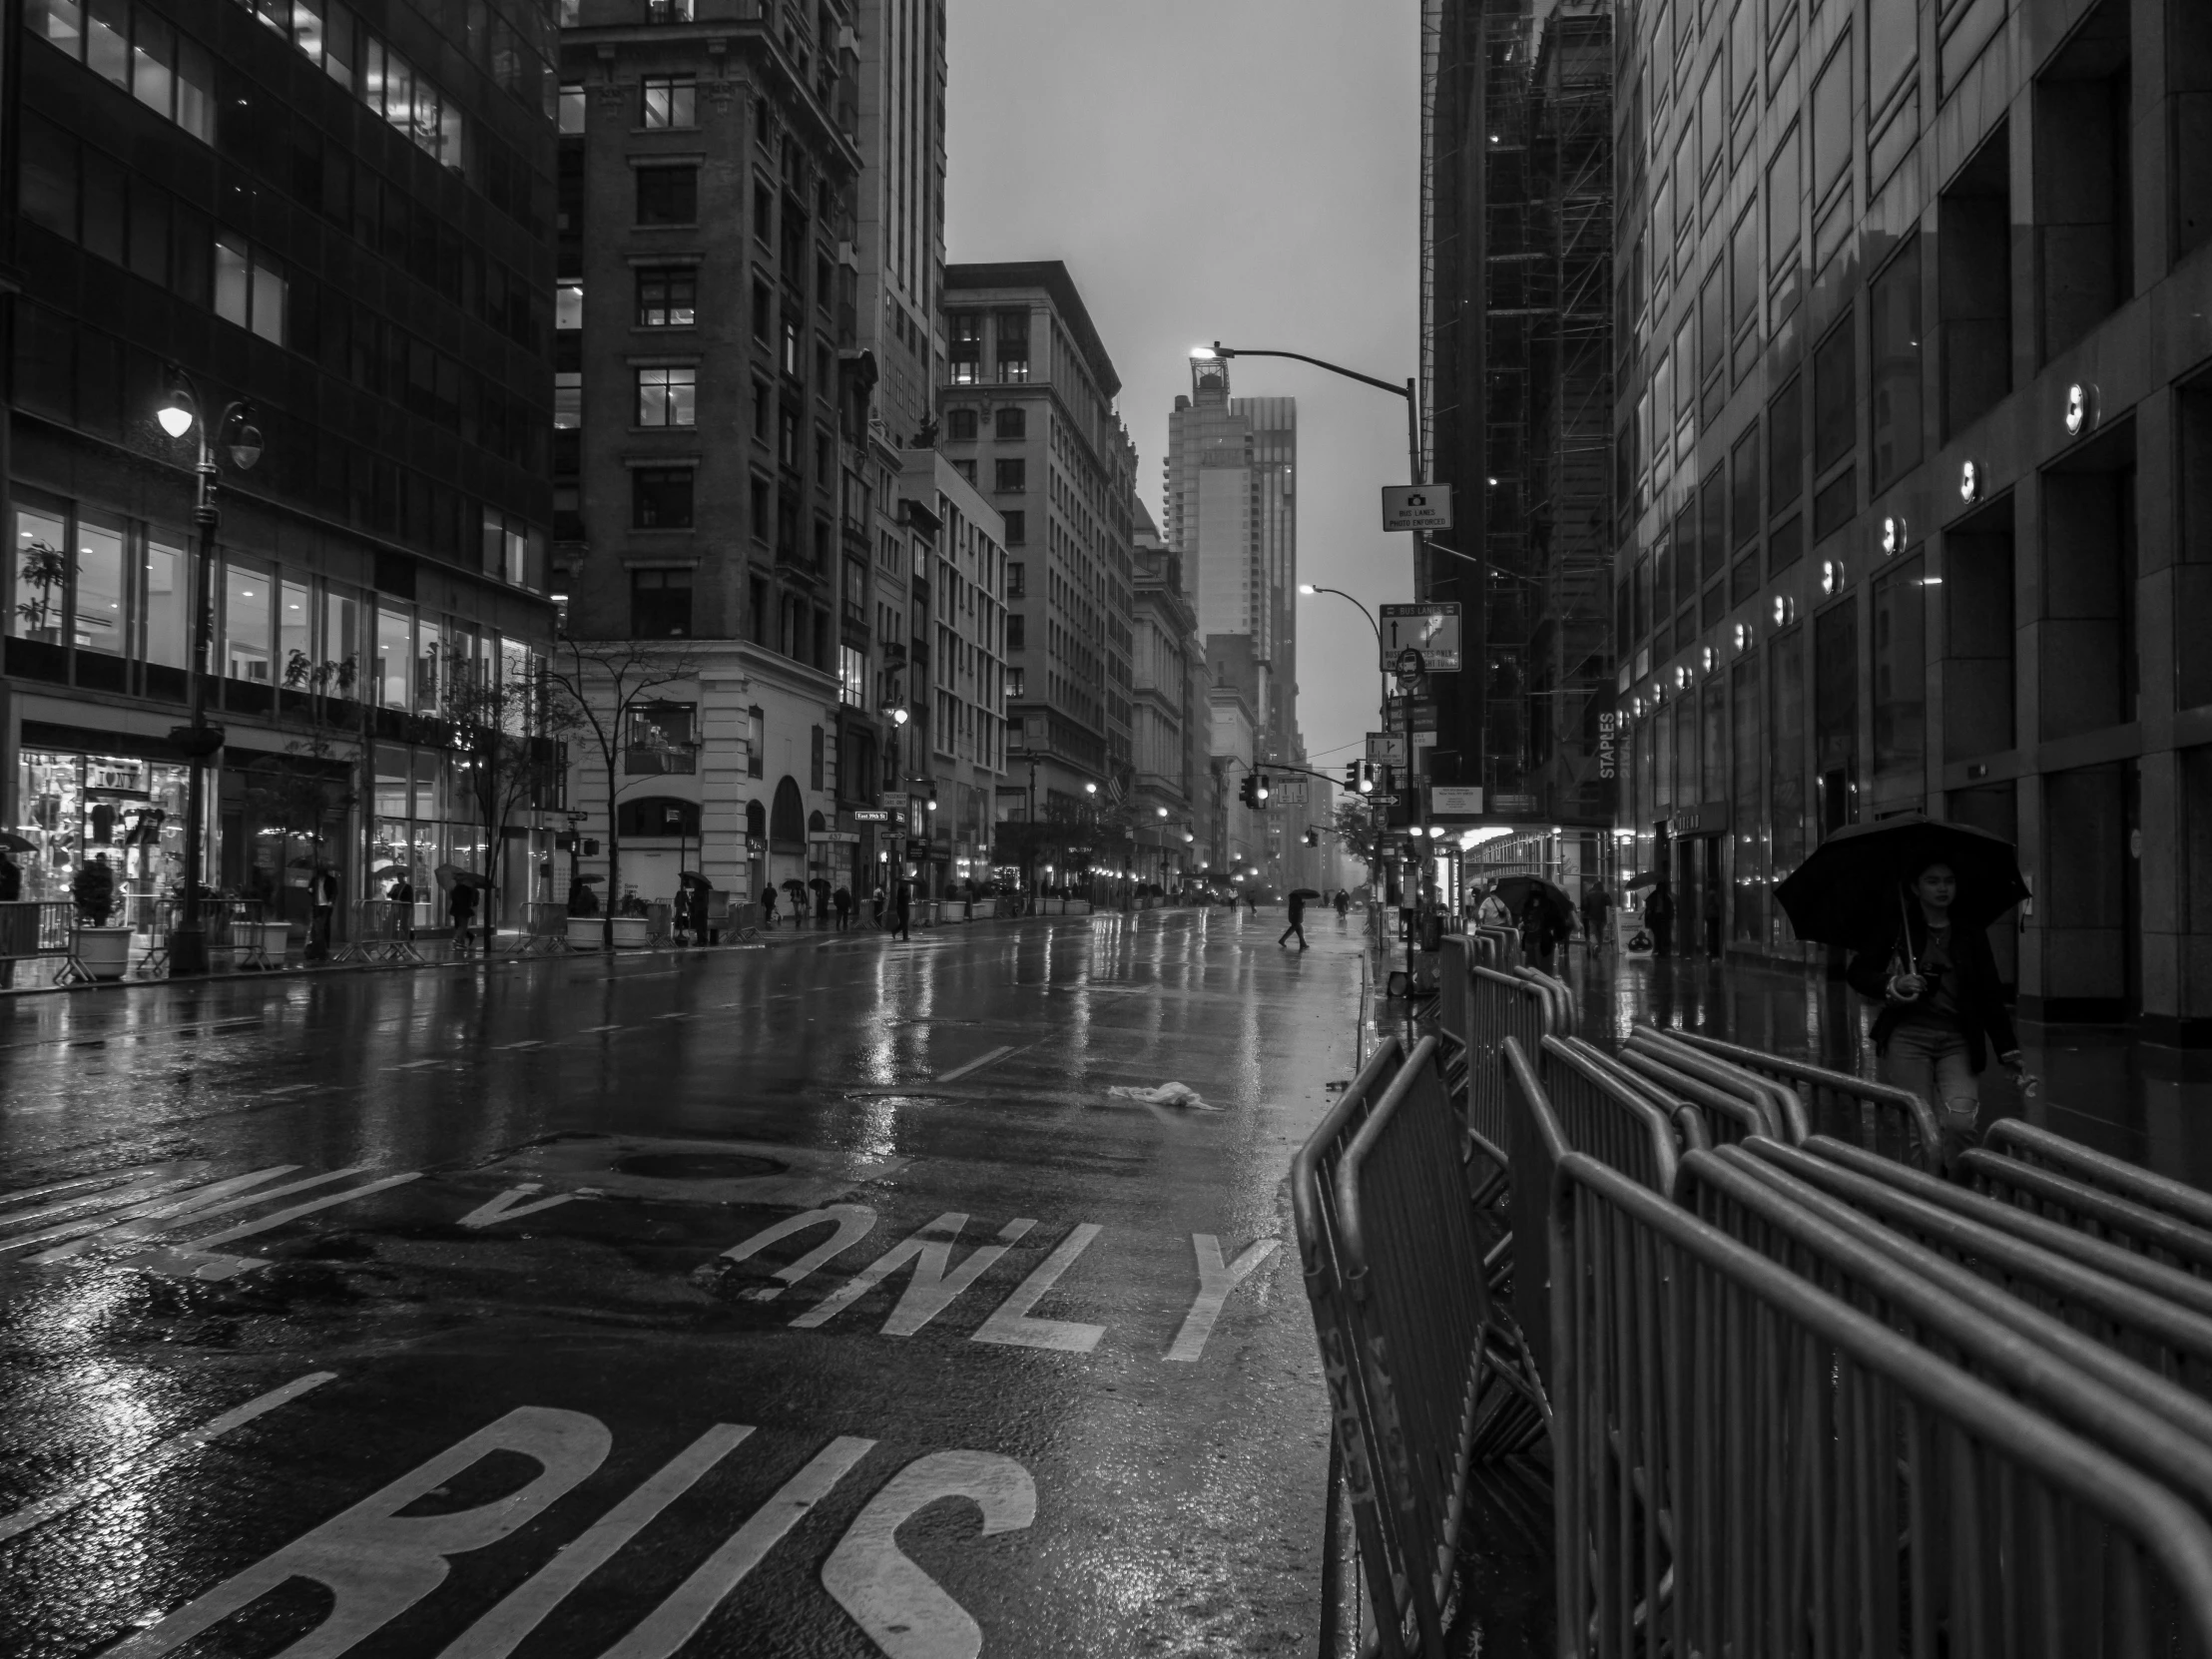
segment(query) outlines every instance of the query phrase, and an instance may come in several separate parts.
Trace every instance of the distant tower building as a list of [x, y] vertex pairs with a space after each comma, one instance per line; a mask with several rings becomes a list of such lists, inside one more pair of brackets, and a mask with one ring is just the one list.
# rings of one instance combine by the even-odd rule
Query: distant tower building
[[1198, 611], [1200, 632], [1218, 669], [1237, 675], [1255, 721], [1257, 758], [1290, 763], [1303, 753], [1296, 720], [1296, 403], [1291, 397], [1231, 398], [1226, 360], [1194, 360], [1192, 397], [1179, 399], [1170, 417], [1167, 541], [1182, 554], [1184, 589]]

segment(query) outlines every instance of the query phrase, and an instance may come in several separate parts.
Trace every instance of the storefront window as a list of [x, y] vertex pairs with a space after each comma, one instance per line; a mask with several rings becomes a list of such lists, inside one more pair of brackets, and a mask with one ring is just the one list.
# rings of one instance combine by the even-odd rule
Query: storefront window
[[123, 536], [120, 529], [80, 521], [75, 576], [73, 631], [77, 648], [121, 656], [126, 643], [125, 629]]
[[267, 574], [242, 565], [225, 562], [225, 673], [229, 678], [265, 684], [272, 684], [272, 582]]
[[151, 664], [183, 669], [189, 661], [191, 629], [191, 560], [182, 546], [164, 531], [150, 531], [144, 553], [145, 607], [144, 659]]
[[411, 817], [409, 761], [405, 751], [390, 745], [378, 745], [376, 749], [375, 814], [381, 820], [403, 821]]
[[306, 584], [286, 581], [281, 584], [277, 617], [277, 643], [283, 683], [305, 687], [314, 685], [312, 674], [317, 665], [313, 652], [311, 594]]
[[410, 707], [409, 675], [411, 660], [411, 618], [404, 612], [381, 608], [377, 614], [375, 698], [379, 706], [404, 710]]
[[155, 898], [171, 891], [181, 878], [188, 768], [138, 759], [25, 749], [19, 760], [20, 821], [14, 829], [34, 846], [16, 857], [23, 871], [22, 898], [55, 902], [68, 899], [79, 868], [93, 859], [104, 858], [114, 873], [119, 906], [110, 919], [144, 924]]
[[67, 559], [62, 550], [67, 546], [66, 526], [61, 516], [34, 508], [17, 506], [17, 538], [14, 550], [13, 597], [8, 616], [9, 631], [13, 636], [60, 646], [66, 609]]

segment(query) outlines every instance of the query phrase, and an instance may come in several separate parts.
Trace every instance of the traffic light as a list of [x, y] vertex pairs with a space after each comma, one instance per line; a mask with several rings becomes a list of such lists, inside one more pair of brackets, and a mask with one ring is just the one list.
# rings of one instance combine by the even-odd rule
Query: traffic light
[[1348, 792], [1357, 793], [1365, 793], [1365, 763], [1357, 760], [1346, 765], [1345, 772], [1345, 787]]
[[1265, 806], [1271, 796], [1271, 791], [1268, 778], [1264, 775], [1257, 775], [1255, 782], [1255, 787], [1258, 804]]
[[1257, 809], [1259, 803], [1257, 793], [1257, 778], [1248, 774], [1240, 783], [1239, 800], [1245, 807]]
[[1318, 830], [1309, 828], [1305, 833], [1305, 844], [1311, 847], [1318, 847], [1320, 843], [1320, 834]]
[[1358, 783], [1359, 792], [1363, 795], [1370, 795], [1376, 792], [1377, 786], [1376, 769], [1371, 763], [1362, 763]]

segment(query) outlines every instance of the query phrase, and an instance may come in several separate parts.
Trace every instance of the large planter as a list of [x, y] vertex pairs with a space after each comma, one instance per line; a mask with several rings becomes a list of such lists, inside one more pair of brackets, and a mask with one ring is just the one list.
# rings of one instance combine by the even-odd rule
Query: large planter
[[98, 980], [119, 980], [125, 976], [129, 965], [132, 931], [129, 926], [80, 926], [75, 930], [72, 947], [75, 958], [92, 978]]
[[274, 969], [284, 967], [289, 933], [289, 923], [284, 921], [263, 921], [233, 924], [234, 943], [240, 947], [240, 966], [245, 968]]
[[604, 917], [595, 914], [587, 916], [569, 916], [566, 920], [566, 938], [570, 948], [582, 950], [598, 949], [604, 944]]
[[643, 948], [649, 944], [652, 934], [652, 918], [648, 916], [615, 916], [613, 920], [613, 940], [616, 948]]

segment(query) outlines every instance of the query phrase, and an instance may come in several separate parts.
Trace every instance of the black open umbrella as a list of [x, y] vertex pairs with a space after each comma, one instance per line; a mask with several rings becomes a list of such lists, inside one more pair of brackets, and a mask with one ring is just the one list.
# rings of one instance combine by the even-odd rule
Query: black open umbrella
[[1506, 876], [1495, 884], [1494, 894], [1515, 917], [1521, 914], [1530, 898], [1535, 897], [1562, 919], [1571, 920], [1575, 912], [1574, 901], [1558, 886], [1540, 877], [1528, 874]]
[[679, 877], [680, 887], [705, 891], [714, 891], [712, 882], [700, 871], [686, 869], [681, 872]]
[[1931, 861], [1946, 862], [1958, 881], [1951, 917], [1965, 927], [1985, 927], [2029, 895], [2012, 843], [1985, 831], [1913, 814], [1838, 829], [1776, 888], [1776, 895], [1800, 939], [1852, 947], [1865, 946], [1888, 934], [1903, 911], [1904, 883]]
[[1641, 872], [1627, 879], [1623, 884], [1624, 890], [1632, 891], [1659, 883], [1662, 878], [1658, 870], [1654, 869]]
[[37, 843], [13, 831], [0, 830], [0, 849], [10, 853], [30, 852], [37, 850]]

